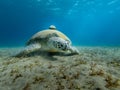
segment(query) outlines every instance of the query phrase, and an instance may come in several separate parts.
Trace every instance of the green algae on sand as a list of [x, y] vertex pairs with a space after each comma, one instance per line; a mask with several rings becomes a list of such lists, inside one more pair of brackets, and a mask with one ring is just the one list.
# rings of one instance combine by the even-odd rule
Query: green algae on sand
[[[56, 55], [51, 57], [49, 56], [44, 56], [36, 55], [28, 57], [20, 57], [22, 58], [10, 57], [10, 56], [17, 52], [21, 48], [4, 48], [0, 49], [0, 77], [0, 90], [7, 90], [9, 87], [9, 90], [120, 90], [120, 48], [118, 47], [78, 47], [80, 52], [80, 55], [66, 56], [58, 56]], [[6, 57], [8, 58], [3, 58]]]

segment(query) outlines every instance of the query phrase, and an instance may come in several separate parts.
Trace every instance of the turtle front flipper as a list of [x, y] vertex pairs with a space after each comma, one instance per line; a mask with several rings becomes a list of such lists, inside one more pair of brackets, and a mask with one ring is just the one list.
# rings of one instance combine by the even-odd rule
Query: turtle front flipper
[[15, 55], [13, 56], [18, 57], [24, 57], [30, 54], [31, 53], [36, 51], [40, 49], [41, 47], [41, 45], [36, 43], [34, 44], [32, 44], [25, 47], [19, 52]]
[[79, 54], [79, 51], [76, 47], [70, 46], [68, 50], [72, 53], [70, 54]]

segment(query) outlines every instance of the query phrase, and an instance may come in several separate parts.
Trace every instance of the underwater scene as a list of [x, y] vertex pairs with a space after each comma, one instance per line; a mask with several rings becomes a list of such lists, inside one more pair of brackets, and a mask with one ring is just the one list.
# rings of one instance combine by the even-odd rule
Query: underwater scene
[[120, 0], [0, 0], [0, 90], [120, 90]]

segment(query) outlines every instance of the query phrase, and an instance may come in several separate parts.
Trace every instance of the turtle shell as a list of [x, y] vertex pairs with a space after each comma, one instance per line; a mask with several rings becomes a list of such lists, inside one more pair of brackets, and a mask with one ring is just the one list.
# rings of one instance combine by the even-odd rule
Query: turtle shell
[[53, 36], [59, 37], [67, 41], [71, 44], [71, 42], [69, 38], [64, 34], [61, 32], [57, 30], [55, 26], [53, 27], [54, 26], [50, 26], [49, 29], [43, 30], [38, 32], [31, 37], [26, 44], [27, 45], [29, 45], [35, 43], [40, 43], [41, 44], [46, 42], [48, 38], [49, 39], [51, 37], [55, 37]]

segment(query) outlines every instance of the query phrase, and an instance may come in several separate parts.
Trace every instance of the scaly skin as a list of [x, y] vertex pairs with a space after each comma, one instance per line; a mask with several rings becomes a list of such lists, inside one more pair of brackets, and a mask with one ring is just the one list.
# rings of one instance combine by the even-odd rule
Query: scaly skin
[[71, 46], [69, 42], [59, 37], [52, 37], [48, 40], [48, 44], [47, 42], [49, 48], [52, 50], [55, 50], [59, 52], [61, 51], [65, 52], [70, 51], [70, 53], [77, 54], [79, 54], [79, 51], [76, 49], [78, 48], [76, 48], [72, 46]]

